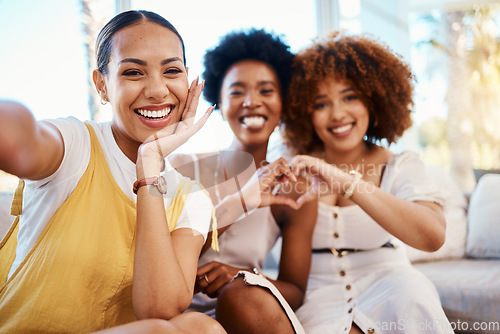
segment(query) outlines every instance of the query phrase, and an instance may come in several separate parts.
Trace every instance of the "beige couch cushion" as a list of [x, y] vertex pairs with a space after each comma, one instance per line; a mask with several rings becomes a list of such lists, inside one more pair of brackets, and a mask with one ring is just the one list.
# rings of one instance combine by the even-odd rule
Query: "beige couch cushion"
[[470, 257], [481, 258], [500, 258], [500, 174], [487, 174], [482, 176], [471, 196], [468, 214], [469, 221], [466, 250], [466, 255]]
[[[454, 260], [419, 263], [414, 266], [422, 272], [431, 280], [438, 290], [443, 308], [450, 321], [457, 325], [459, 321], [467, 323], [456, 329], [461, 330], [469, 329], [468, 333], [499, 333], [500, 305], [500, 267], [499, 260], [461, 259]], [[474, 322], [482, 326], [491, 324], [490, 331], [483, 327], [481, 331], [471, 331]]]

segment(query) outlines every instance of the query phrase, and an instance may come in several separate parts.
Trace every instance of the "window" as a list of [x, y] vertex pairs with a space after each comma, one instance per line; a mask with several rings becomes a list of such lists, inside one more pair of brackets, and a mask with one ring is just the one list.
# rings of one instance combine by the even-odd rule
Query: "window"
[[13, 99], [25, 104], [34, 114], [37, 119], [61, 117], [72, 115], [80, 119], [85, 120], [89, 118], [87, 102], [87, 71], [81, 26], [80, 1], [53, 0], [41, 1], [19, 0], [17, 1], [0, 1], [0, 32], [2, 44], [2, 58], [0, 62], [0, 69], [2, 76], [0, 83], [0, 93], [3, 98]]
[[412, 64], [418, 80], [416, 95], [416, 113], [415, 122], [418, 129], [419, 144], [422, 148], [424, 161], [430, 164], [437, 164], [447, 167], [464, 190], [472, 190], [475, 184], [473, 169], [494, 169], [500, 167], [500, 135], [497, 129], [500, 122], [500, 51], [500, 5], [496, 3], [473, 4], [465, 3], [460, 5], [422, 10], [410, 15], [409, 23], [411, 35], [412, 55]]

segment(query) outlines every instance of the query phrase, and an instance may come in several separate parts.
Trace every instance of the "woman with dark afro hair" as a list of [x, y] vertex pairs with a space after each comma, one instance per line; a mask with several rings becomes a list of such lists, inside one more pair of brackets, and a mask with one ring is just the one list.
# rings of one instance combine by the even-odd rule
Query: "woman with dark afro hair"
[[[215, 317], [229, 333], [299, 333], [304, 332], [293, 311], [301, 305], [307, 284], [311, 257], [311, 241], [317, 209], [317, 201], [310, 201], [299, 207], [294, 198], [294, 190], [300, 186], [285, 160], [281, 158], [271, 163], [266, 160], [269, 138], [279, 123], [282, 114], [283, 100], [289, 81], [293, 56], [288, 47], [279, 37], [261, 30], [252, 29], [247, 31], [230, 33], [223, 38], [217, 46], [206, 53], [203, 77], [205, 81], [204, 95], [206, 99], [217, 106], [235, 136], [228, 151], [176, 156], [171, 162], [181, 173], [202, 183], [210, 193], [216, 209], [220, 249], [218, 253], [208, 247], [200, 258], [196, 286], [199, 292], [195, 295], [189, 310], [202, 311]], [[274, 280], [266, 278], [261, 272], [265, 260], [281, 234], [282, 246], [278, 279]]]
[[352, 36], [336, 32], [322, 40], [318, 40], [297, 55], [288, 95], [288, 112], [284, 115], [285, 133], [289, 144], [297, 154], [291, 162], [294, 173], [308, 176], [312, 186], [300, 201], [312, 197], [319, 198], [318, 213], [313, 238], [313, 250], [309, 283], [303, 306], [296, 313], [307, 333], [452, 333], [451, 327], [441, 307], [438, 294], [432, 283], [410, 264], [401, 242], [424, 251], [436, 251], [444, 243], [445, 221], [442, 213], [443, 197], [426, 175], [425, 167], [414, 152], [394, 154], [381, 143], [394, 143], [411, 124], [413, 76], [409, 67], [384, 44], [364, 36]]

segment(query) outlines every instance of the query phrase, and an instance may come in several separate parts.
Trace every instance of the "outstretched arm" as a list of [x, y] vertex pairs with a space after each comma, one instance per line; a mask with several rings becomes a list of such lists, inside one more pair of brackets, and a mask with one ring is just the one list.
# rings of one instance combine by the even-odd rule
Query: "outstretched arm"
[[[358, 205], [384, 229], [405, 243], [415, 248], [426, 251], [434, 251], [440, 248], [444, 242], [446, 225], [441, 206], [433, 202], [421, 201], [407, 201], [386, 192], [369, 182], [360, 179], [353, 187], [352, 195], [349, 199]], [[327, 187], [329, 192], [342, 196], [355, 180], [354, 176], [346, 173], [333, 165], [331, 165], [320, 159], [304, 155], [295, 157], [293, 163], [294, 172], [300, 174], [303, 170], [319, 177], [323, 187], [319, 187], [323, 192]]]
[[64, 153], [64, 146], [62, 136], [56, 127], [47, 122], [37, 122], [30, 111], [24, 106], [16, 102], [10, 101], [0, 101], [0, 169], [22, 178], [37, 180], [42, 179], [51, 175], [56, 171], [62, 161]]
[[446, 225], [441, 206], [433, 202], [421, 201], [409, 202], [395, 196], [384, 191], [372, 184], [361, 180], [355, 190], [351, 198], [358, 205], [380, 225], [387, 231], [405, 243], [415, 248], [425, 251], [435, 251], [439, 249], [444, 242]]

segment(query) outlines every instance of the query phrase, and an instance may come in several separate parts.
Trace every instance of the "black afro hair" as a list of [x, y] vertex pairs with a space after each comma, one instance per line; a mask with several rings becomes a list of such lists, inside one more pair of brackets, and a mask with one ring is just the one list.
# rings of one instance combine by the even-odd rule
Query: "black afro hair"
[[247, 31], [232, 32], [222, 37], [218, 45], [206, 52], [204, 58], [204, 71], [202, 76], [205, 81], [205, 86], [203, 92], [205, 98], [209, 103], [219, 105], [220, 91], [224, 77], [229, 68], [236, 63], [245, 60], [255, 60], [264, 62], [271, 66], [275, 71], [280, 82], [282, 97], [284, 97], [284, 92], [288, 86], [291, 74], [291, 67], [294, 56], [290, 51], [290, 47], [283, 41], [282, 37], [263, 31], [265, 30], [253, 28]]

